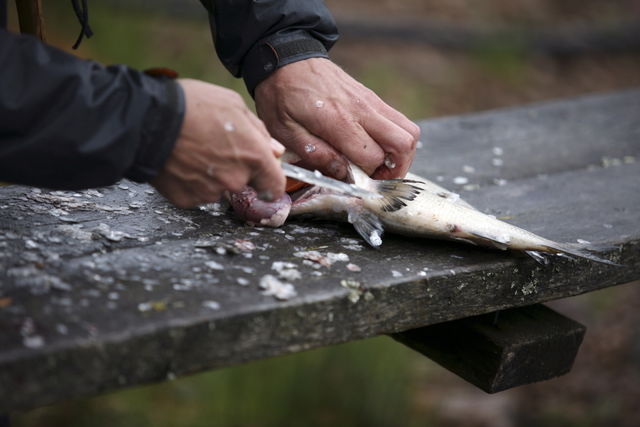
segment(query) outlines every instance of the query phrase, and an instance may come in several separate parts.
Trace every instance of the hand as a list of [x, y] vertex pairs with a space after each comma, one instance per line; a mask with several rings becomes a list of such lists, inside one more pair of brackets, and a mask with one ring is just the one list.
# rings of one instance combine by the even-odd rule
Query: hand
[[386, 104], [372, 91], [363, 86], [330, 61], [323, 58], [312, 58], [287, 65], [279, 69], [258, 85], [255, 92], [255, 100], [258, 113], [272, 135], [303, 159], [303, 165], [309, 168], [315, 168], [338, 179], [345, 179], [347, 175], [347, 158], [375, 178], [382, 179], [404, 177], [412, 162], [420, 132], [420, 128], [403, 115]]
[[151, 183], [162, 194], [176, 206], [186, 208], [217, 201], [225, 190], [232, 192], [240, 191], [248, 184], [254, 188], [263, 199], [278, 199], [284, 192], [285, 179], [276, 157], [283, 153], [284, 147], [271, 138], [264, 125], [246, 106], [240, 95], [233, 91], [197, 80], [181, 79], [177, 82], [182, 86], [185, 96], [186, 110], [180, 134], [174, 148], [163, 169]]

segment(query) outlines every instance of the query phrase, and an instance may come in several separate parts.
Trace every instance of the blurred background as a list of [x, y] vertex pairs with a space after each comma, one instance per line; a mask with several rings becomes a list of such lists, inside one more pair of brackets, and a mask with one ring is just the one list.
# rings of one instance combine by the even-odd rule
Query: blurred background
[[[492, 395], [486, 395], [423, 357], [385, 337], [330, 347], [234, 367], [97, 397], [68, 402], [12, 416], [13, 426], [298, 426], [540, 426], [639, 426], [640, 420], [640, 282], [556, 302], [552, 306], [589, 327], [573, 371], [565, 377]], [[491, 109], [556, 98], [640, 86], [640, 0], [382, 0], [327, 0], [343, 36], [331, 53], [335, 62], [413, 120]], [[83, 42], [76, 54], [106, 63], [124, 63], [140, 69], [165, 65], [179, 71], [181, 76], [202, 79], [238, 90], [252, 104], [242, 82], [231, 77], [219, 63], [213, 51], [206, 13], [196, 0], [107, 0], [90, 2], [90, 24], [96, 36]], [[49, 43], [69, 51], [80, 29], [69, 2], [44, 2]], [[10, 5], [10, 29], [17, 30], [15, 12]]]

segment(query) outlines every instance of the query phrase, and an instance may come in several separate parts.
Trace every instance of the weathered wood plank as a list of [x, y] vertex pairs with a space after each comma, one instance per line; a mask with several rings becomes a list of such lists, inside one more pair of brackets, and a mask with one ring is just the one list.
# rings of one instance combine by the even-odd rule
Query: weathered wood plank
[[[386, 236], [381, 251], [368, 248], [346, 224], [292, 222], [277, 230], [246, 227], [226, 213], [176, 210], [146, 186], [128, 183], [95, 192], [59, 194], [16, 187], [0, 187], [0, 362], [0, 409], [32, 407], [61, 400], [320, 346], [394, 332], [511, 307], [527, 305], [627, 282], [640, 277], [640, 224], [638, 220], [640, 164], [631, 161], [610, 167], [586, 167], [606, 155], [611, 157], [638, 156], [638, 122], [636, 112], [638, 90], [570, 102], [564, 101], [521, 109], [423, 123], [429, 141], [414, 164], [416, 172], [445, 175], [444, 185], [464, 165], [474, 165], [481, 188], [463, 195], [481, 209], [512, 217], [510, 221], [555, 240], [574, 241], [579, 238], [616, 246], [605, 253], [625, 268], [559, 259], [544, 267], [529, 259], [459, 244]], [[597, 109], [614, 113], [608, 119], [614, 129], [603, 144], [598, 136], [607, 125], [605, 118], [588, 120], [581, 125], [593, 128], [571, 143], [575, 152], [581, 154], [579, 141], [598, 146], [582, 156], [582, 168], [573, 163], [551, 169], [552, 159], [530, 168], [532, 146], [551, 151], [550, 158], [558, 157], [548, 139], [563, 132], [557, 131], [545, 138], [545, 121], [517, 119], [528, 115], [548, 117], [553, 124], [563, 110], [566, 123], [596, 114]], [[500, 132], [488, 123], [507, 125], [514, 120], [521, 137], [500, 139], [503, 154], [520, 178], [479, 167], [474, 141], [489, 152]], [[263, 294], [258, 285], [265, 274], [276, 274], [273, 262], [291, 262], [304, 279], [292, 280], [298, 295], [284, 302]], [[352, 272], [342, 260], [326, 268], [294, 256], [294, 252], [308, 249], [344, 254], [363, 271]], [[237, 244], [247, 251], [234, 255], [218, 253]], [[493, 177], [508, 177], [507, 186], [491, 185]], [[528, 149], [516, 156], [517, 147], [524, 144]], [[538, 169], [549, 176], [539, 177], [534, 171]], [[555, 143], [569, 143], [566, 135]], [[341, 282], [349, 278], [359, 285]]]
[[[453, 182], [455, 176], [467, 176], [470, 184], [489, 185], [500, 179], [511, 180], [601, 166], [616, 159], [622, 161], [626, 156], [628, 161], [640, 159], [640, 88], [606, 95], [593, 95], [547, 103], [534, 104], [506, 110], [497, 110], [463, 116], [457, 116], [431, 120], [422, 123], [424, 146], [419, 151], [411, 171], [435, 180], [440, 175], [443, 185], [451, 190], [464, 187]], [[474, 167], [475, 173], [467, 173], [462, 169], [466, 165]]]
[[488, 393], [494, 393], [522, 385], [551, 379], [568, 373], [571, 369], [586, 330], [584, 326], [540, 304], [480, 315], [392, 334], [393, 338], [430, 358], [444, 367]]

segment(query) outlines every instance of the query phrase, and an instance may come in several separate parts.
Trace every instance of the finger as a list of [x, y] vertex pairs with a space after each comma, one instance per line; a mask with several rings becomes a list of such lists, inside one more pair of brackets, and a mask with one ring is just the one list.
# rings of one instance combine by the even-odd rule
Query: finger
[[376, 172], [380, 171], [382, 166], [386, 167], [389, 171], [389, 176], [394, 178], [403, 177], [408, 171], [415, 153], [416, 145], [416, 141], [412, 135], [404, 129], [385, 117], [379, 114], [369, 116], [363, 124], [364, 128], [371, 137], [381, 148], [385, 153], [384, 165], [379, 165]]
[[341, 117], [336, 120], [330, 121], [317, 133], [313, 132], [315, 134], [345, 156], [355, 164], [364, 170], [367, 174], [371, 174], [384, 160], [384, 152], [380, 146], [371, 137], [363, 128], [360, 124], [353, 120], [349, 120]]
[[260, 199], [267, 201], [275, 200], [281, 197], [284, 192], [286, 178], [285, 177], [279, 162], [273, 152], [273, 146], [272, 139], [270, 136], [263, 144], [256, 147], [256, 155], [255, 160], [251, 163], [256, 165], [249, 170], [249, 179], [248, 184], [256, 190]]
[[292, 129], [288, 129], [286, 139], [288, 147], [300, 157], [300, 161], [296, 163], [300, 166], [311, 170], [316, 169], [320, 171], [324, 174], [340, 180], [345, 180], [348, 176], [348, 160], [329, 144], [320, 138], [310, 133], [305, 129], [297, 124], [293, 124]]
[[182, 208], [191, 208], [197, 206], [197, 199], [193, 193], [189, 189], [184, 187], [180, 182], [166, 175], [161, 174], [152, 180], [151, 183], [157, 190], [162, 195], [173, 204], [177, 207]]
[[415, 123], [410, 120], [403, 114], [382, 101], [380, 100], [381, 104], [378, 109], [379, 113], [390, 120], [394, 123], [399, 126], [412, 135], [416, 142], [420, 137], [421, 131], [420, 127]]
[[206, 180], [196, 187], [188, 186], [185, 185], [191, 192], [198, 205], [209, 203], [213, 203], [219, 201], [222, 196], [223, 190], [224, 192], [224, 187], [215, 180]]
[[[247, 165], [240, 163], [233, 163], [229, 165], [222, 166], [216, 171], [213, 174], [211, 182], [222, 187], [225, 190], [232, 192], [240, 192], [249, 182], [252, 175], [251, 168]], [[199, 189], [199, 194], [205, 194], [205, 190]]]
[[280, 158], [284, 153], [286, 149], [285, 146], [280, 143], [280, 142], [273, 138], [270, 138], [270, 143], [272, 151], [273, 154], [278, 158]]
[[246, 110], [245, 112], [248, 119], [253, 126], [263, 137], [268, 138], [270, 137], [269, 133], [263, 121], [249, 110]]
[[279, 199], [284, 193], [286, 179], [278, 161], [272, 156], [267, 160], [262, 162], [254, 171], [249, 181], [249, 185], [257, 191], [259, 200], [268, 201], [269, 202]]

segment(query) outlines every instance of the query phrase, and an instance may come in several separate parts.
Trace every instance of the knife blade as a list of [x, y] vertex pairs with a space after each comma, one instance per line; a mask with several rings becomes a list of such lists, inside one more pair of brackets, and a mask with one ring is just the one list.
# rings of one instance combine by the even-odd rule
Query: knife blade
[[345, 194], [360, 198], [380, 198], [383, 196], [377, 192], [373, 192], [358, 186], [340, 181], [326, 176], [321, 173], [317, 170], [311, 171], [289, 163], [281, 162], [281, 166], [285, 175], [285, 176], [299, 180], [307, 183], [316, 185], [336, 191]]

